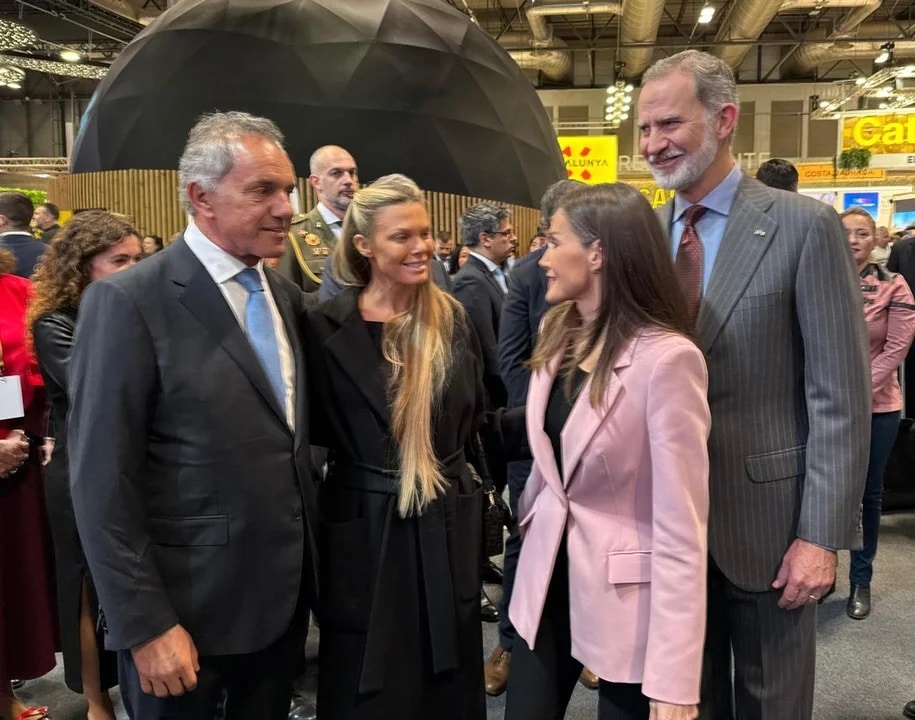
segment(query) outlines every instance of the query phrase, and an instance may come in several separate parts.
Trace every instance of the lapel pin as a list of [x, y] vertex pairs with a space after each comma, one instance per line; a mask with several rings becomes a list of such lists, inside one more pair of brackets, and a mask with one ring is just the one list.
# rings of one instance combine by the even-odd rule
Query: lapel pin
[[766, 232], [763, 230], [758, 229], [754, 231], [754, 235], [762, 237], [766, 236]]

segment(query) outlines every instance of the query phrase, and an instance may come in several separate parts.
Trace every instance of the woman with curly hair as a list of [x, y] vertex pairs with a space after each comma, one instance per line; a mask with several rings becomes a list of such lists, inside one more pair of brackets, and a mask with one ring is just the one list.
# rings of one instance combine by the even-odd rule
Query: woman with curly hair
[[108, 689], [117, 684], [116, 653], [102, 650], [98, 606], [77, 531], [70, 495], [66, 441], [66, 418], [68, 409], [67, 372], [81, 295], [89, 284], [132, 266], [143, 257], [139, 234], [129, 223], [106, 212], [92, 211], [75, 215], [60, 232], [40, 263], [34, 277], [36, 296], [28, 315], [38, 362], [51, 403], [50, 435], [55, 437], [55, 445], [47, 470], [46, 493], [55, 550], [60, 629], [67, 687], [74, 691], [83, 693], [88, 700], [88, 720], [114, 720], [115, 716]]

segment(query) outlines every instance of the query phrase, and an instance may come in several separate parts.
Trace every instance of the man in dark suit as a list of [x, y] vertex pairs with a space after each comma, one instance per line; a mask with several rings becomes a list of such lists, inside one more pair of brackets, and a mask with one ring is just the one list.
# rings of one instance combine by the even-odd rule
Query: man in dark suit
[[505, 206], [488, 202], [482, 202], [468, 208], [461, 218], [462, 243], [470, 248], [470, 254], [465, 264], [454, 277], [453, 293], [465, 309], [479, 337], [484, 361], [484, 385], [487, 390], [487, 407], [496, 408], [506, 405], [507, 396], [498, 363], [498, 344], [500, 317], [508, 286], [507, 276], [502, 266], [513, 251], [515, 235], [511, 223], [511, 210]]
[[34, 210], [33, 202], [24, 193], [14, 192], [2, 192], [0, 196], [0, 247], [7, 249], [16, 257], [17, 266], [13, 273], [27, 279], [31, 277], [39, 259], [47, 249], [47, 245], [35, 239], [30, 230], [30, 224]]
[[342, 232], [342, 222], [346, 211], [359, 184], [357, 164], [352, 155], [341, 146], [327, 145], [319, 148], [311, 155], [309, 163], [310, 174], [308, 179], [317, 197], [317, 203], [311, 211], [293, 218], [287, 245], [276, 269], [297, 284], [306, 292], [316, 292], [324, 281], [325, 267]]
[[[183, 203], [192, 219], [182, 238], [126, 273], [91, 284], [83, 297], [71, 363], [70, 472], [76, 519], [106, 622], [107, 646], [118, 651], [121, 689], [131, 720], [209, 720], [224, 701], [228, 718], [279, 720], [287, 717], [296, 669], [316, 588], [314, 538], [315, 496], [310, 459], [304, 352], [297, 328], [303, 302], [301, 289], [264, 266], [263, 259], [281, 255], [293, 213], [289, 199], [296, 177], [274, 122], [232, 111], [202, 117], [192, 129], [178, 169]], [[227, 170], [222, 159], [228, 153], [233, 161]]]
[[[538, 264], [546, 251], [543, 246], [517, 261], [511, 273], [511, 283], [501, 312], [498, 349], [498, 357], [501, 376], [507, 391], [507, 408], [520, 407], [526, 404], [530, 373], [525, 364], [531, 357], [539, 332], [540, 323], [547, 309], [546, 296], [546, 274]], [[515, 529], [506, 541], [503, 564], [502, 595], [499, 624], [499, 642], [484, 665], [485, 691], [491, 695], [499, 695], [505, 690], [510, 670], [511, 656], [516, 634], [508, 613], [521, 544], [519, 532]], [[548, 188], [541, 201], [541, 226], [544, 231], [548, 228], [553, 215], [564, 197], [581, 183], [571, 180], [561, 180]], [[517, 515], [517, 504], [531, 469], [531, 461], [508, 463], [507, 480], [510, 507], [513, 515]], [[589, 687], [597, 682], [596, 678], [591, 682], [589, 670], [585, 669], [582, 677]]]
[[835, 580], [836, 550], [860, 545], [860, 506], [867, 466], [871, 394], [868, 350], [856, 274], [843, 230], [835, 210], [809, 198], [770, 188], [742, 174], [730, 150], [738, 114], [736, 83], [731, 69], [718, 58], [691, 49], [660, 61], [644, 73], [638, 105], [639, 146], [658, 184], [678, 194], [658, 215], [668, 233], [699, 345], [707, 357], [711, 408], [708, 619], [703, 688], [703, 717], [719, 720], [809, 720], [812, 714], [815, 663], [817, 602]]
[[33, 219], [35, 225], [41, 232], [40, 241], [49, 245], [61, 228], [58, 221], [60, 213], [57, 205], [49, 202], [45, 202], [35, 208]]

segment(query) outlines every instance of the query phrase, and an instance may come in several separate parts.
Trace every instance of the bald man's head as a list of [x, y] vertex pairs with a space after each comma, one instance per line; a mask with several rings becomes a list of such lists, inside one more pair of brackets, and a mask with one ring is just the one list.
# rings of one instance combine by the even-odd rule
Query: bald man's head
[[342, 218], [352, 199], [354, 193], [358, 186], [358, 170], [355, 161], [350, 153], [340, 146], [328, 145], [317, 149], [310, 158], [310, 172], [309, 181], [321, 202], [338, 217]]

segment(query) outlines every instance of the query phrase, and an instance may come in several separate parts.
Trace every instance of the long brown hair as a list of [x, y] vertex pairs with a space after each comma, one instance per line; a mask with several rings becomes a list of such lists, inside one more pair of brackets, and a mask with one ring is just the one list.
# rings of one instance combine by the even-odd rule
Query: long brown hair
[[17, 261], [13, 253], [5, 249], [0, 249], [0, 275], [13, 273], [17, 266]]
[[97, 255], [132, 235], [139, 237], [137, 230], [128, 222], [104, 211], [88, 211], [74, 215], [57, 235], [39, 262], [33, 278], [36, 294], [27, 314], [27, 327], [31, 328], [37, 319], [49, 312], [67, 307], [78, 307], [81, 296], [91, 279], [91, 259]]
[[589, 395], [591, 406], [598, 407], [605, 396], [614, 363], [622, 347], [643, 328], [653, 327], [689, 335], [685, 301], [671, 257], [671, 251], [656, 215], [643, 195], [633, 188], [622, 183], [578, 187], [564, 197], [559, 207], [567, 216], [574, 232], [584, 244], [599, 242], [603, 259], [599, 277], [600, 303], [596, 317], [590, 322], [584, 323], [573, 301], [564, 302], [548, 311], [530, 365], [533, 370], [543, 367], [559, 353], [564, 353], [562, 370], [567, 373], [582, 363], [599, 347]]
[[[462, 316], [458, 303], [430, 281], [417, 288], [409, 310], [385, 324], [382, 339], [383, 355], [392, 367], [388, 390], [393, 436], [398, 445], [401, 472], [398, 508], [401, 517], [421, 513], [424, 507], [438, 496], [445, 484], [432, 444], [433, 421], [452, 363], [451, 347], [456, 324]], [[371, 264], [356, 249], [353, 236], [360, 234], [371, 242], [376, 214], [382, 209], [395, 204], [412, 203], [424, 204], [423, 194], [413, 181], [402, 175], [394, 174], [383, 177], [356, 192], [344, 218], [342, 235], [336, 246], [333, 261], [333, 274], [346, 286], [366, 287], [371, 279]]]

